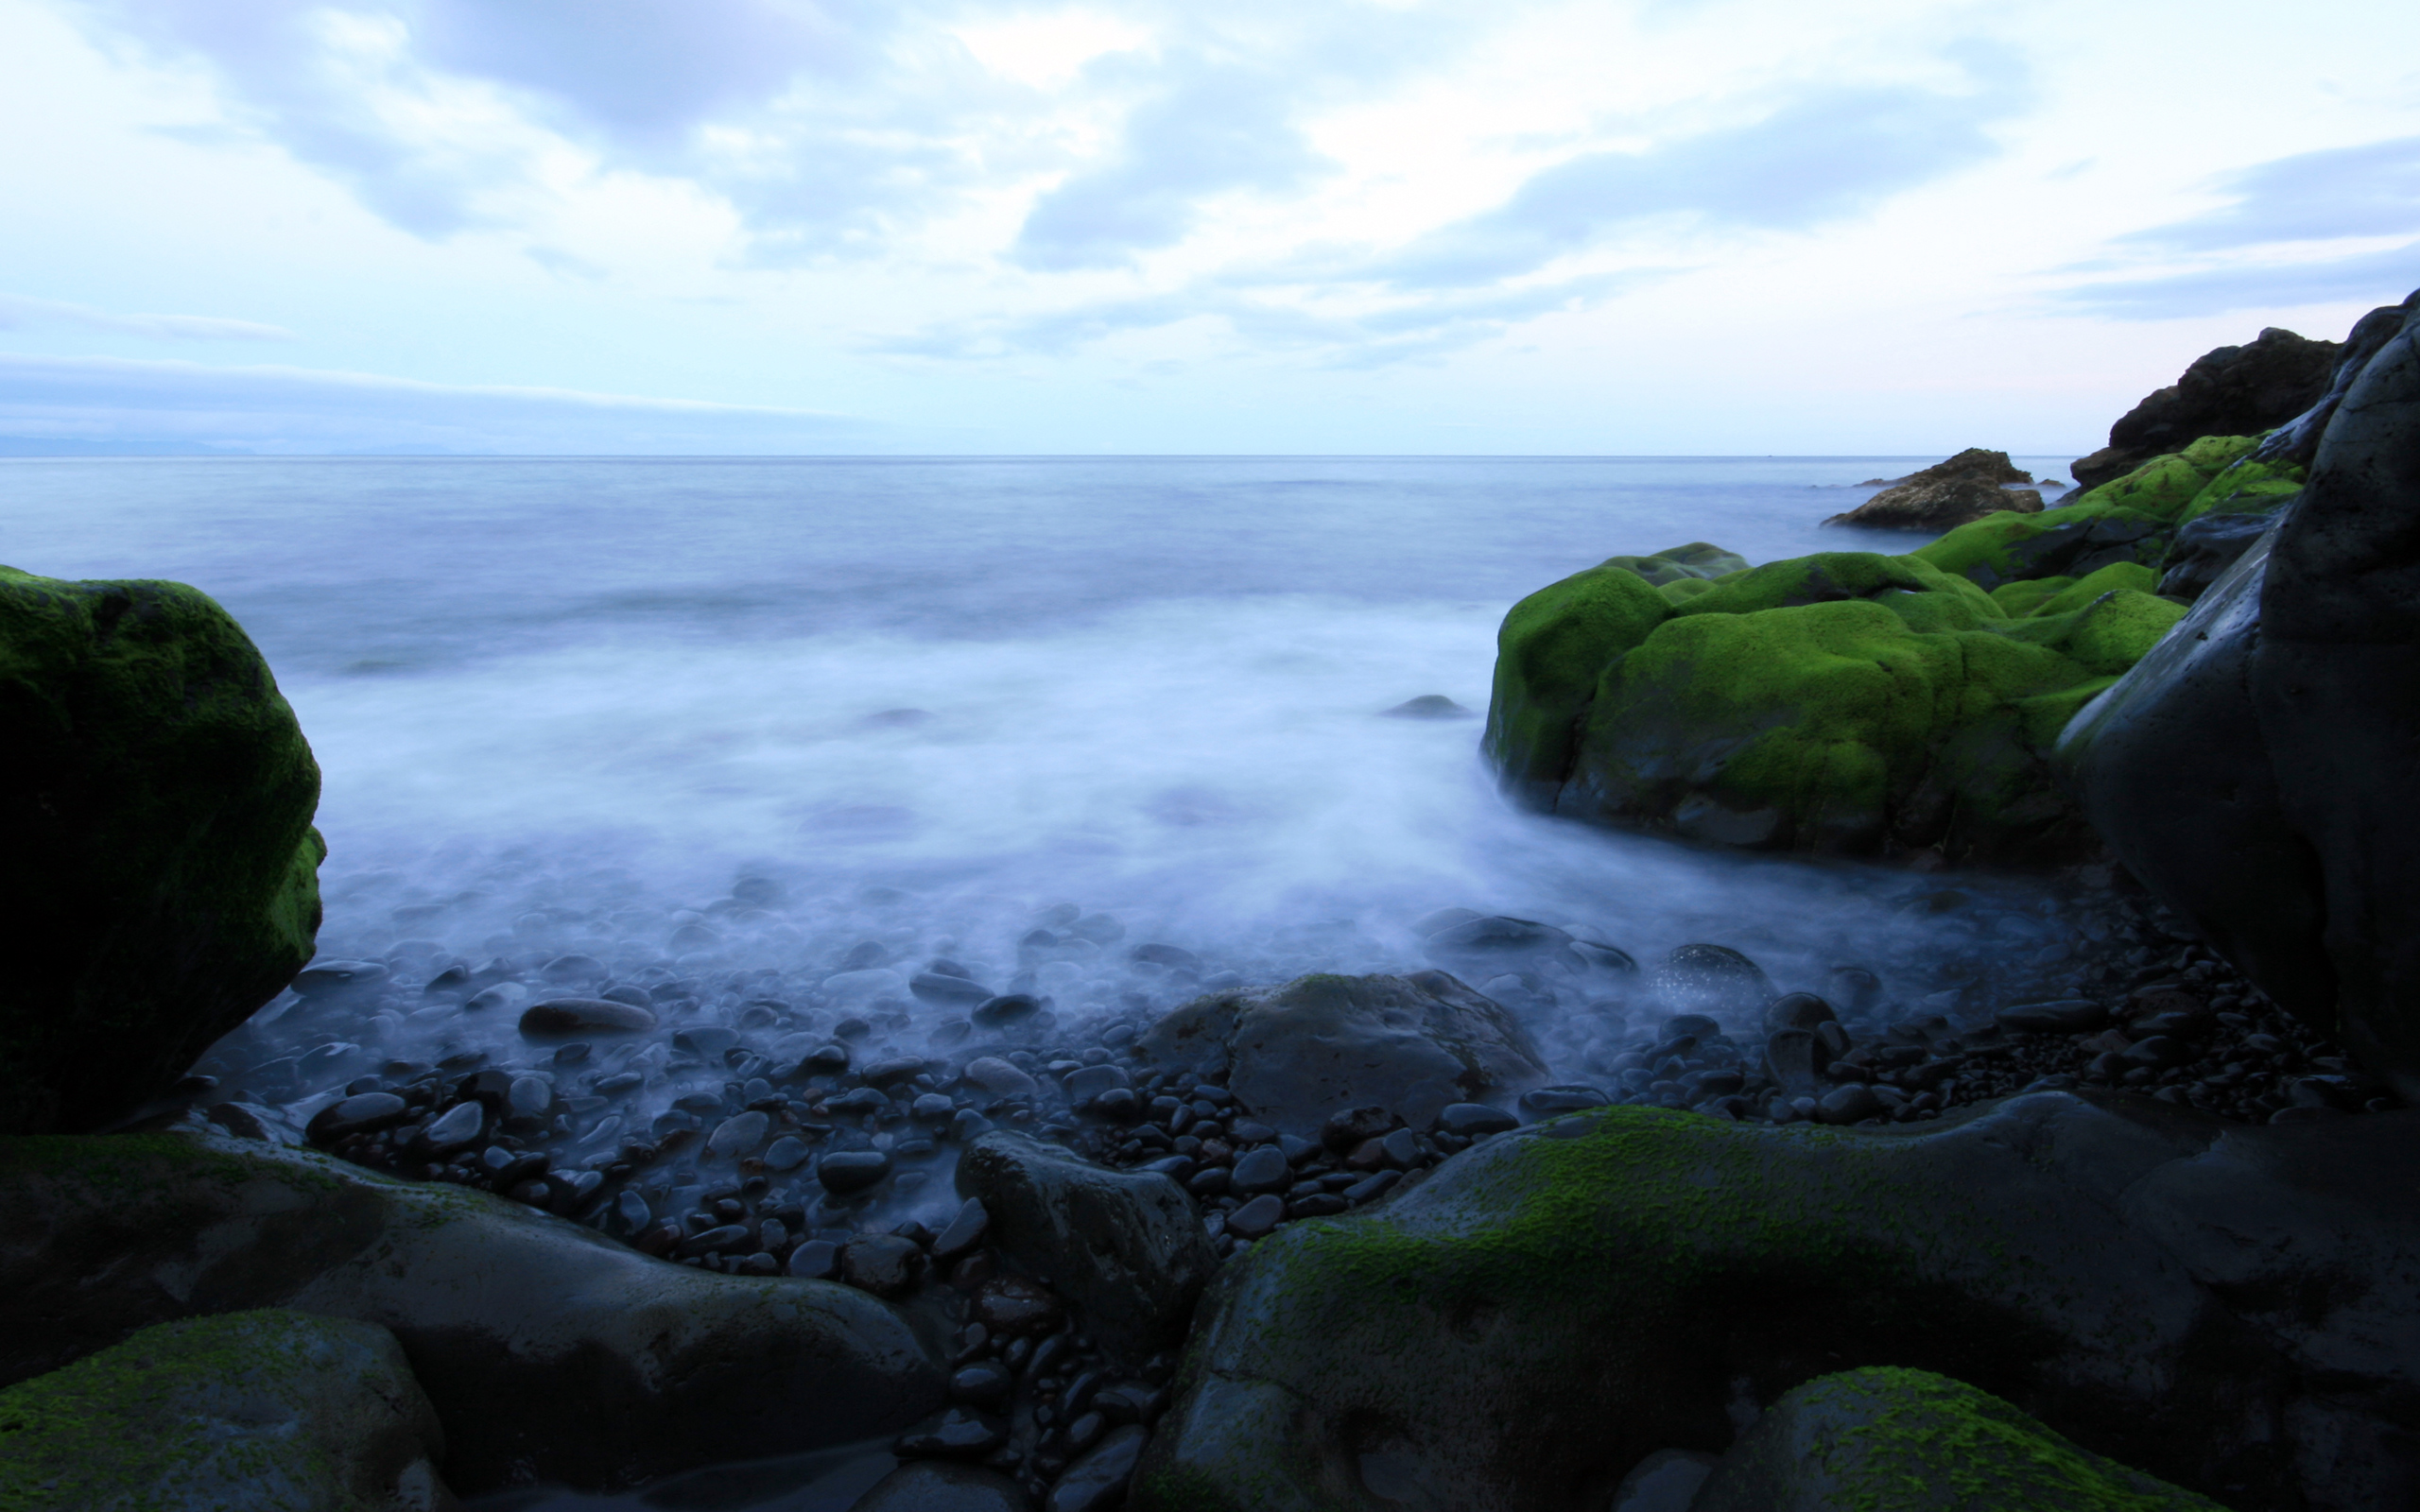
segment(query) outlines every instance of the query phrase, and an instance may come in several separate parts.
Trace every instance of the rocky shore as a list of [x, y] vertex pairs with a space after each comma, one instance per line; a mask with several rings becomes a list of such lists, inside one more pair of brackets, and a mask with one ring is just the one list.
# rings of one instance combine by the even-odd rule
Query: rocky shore
[[[1766, 954], [1751, 930], [1650, 951], [1590, 927], [1449, 906], [1402, 922], [1390, 970], [1258, 980], [1206, 943], [1137, 937], [1110, 910], [1026, 905], [1007, 948], [928, 938], [905, 893], [860, 901], [870, 925], [822, 919], [762, 870], [692, 910], [499, 902], [398, 903], [391, 934], [318, 957], [316, 768], [265, 664], [216, 605], [174, 584], [72, 584], [0, 572], [15, 743], [0, 799], [35, 849], [9, 873], [19, 976], [0, 1016], [0, 1506], [435, 1507], [680, 1484], [683, 1506], [769, 1507], [812, 1485], [868, 1512], [1337, 1507], [1666, 1512], [1835, 1507], [2372, 1509], [2420, 1500], [2420, 1207], [2404, 1178], [2420, 1135], [2399, 794], [2411, 776], [2408, 521], [2420, 507], [2419, 295], [2328, 344], [2283, 336], [2211, 354], [2119, 429], [2163, 445], [2069, 503], [1990, 508], [1906, 557], [1845, 552], [1755, 567], [1706, 542], [1606, 560], [1508, 614], [1484, 749], [1512, 796], [1555, 814], [1713, 845], [1877, 859], [1923, 961], [1846, 937], [1822, 961]], [[1973, 453], [1910, 508], [2013, 481]], [[1982, 863], [2031, 865], [2054, 903], [1997, 888]]]

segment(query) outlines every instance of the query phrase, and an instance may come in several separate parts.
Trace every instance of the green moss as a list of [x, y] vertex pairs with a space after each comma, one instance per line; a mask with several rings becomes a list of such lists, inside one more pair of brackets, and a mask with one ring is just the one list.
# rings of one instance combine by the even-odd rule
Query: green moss
[[1683, 577], [1659, 585], [1657, 590], [1670, 603], [1676, 606], [1683, 605], [1703, 594], [1715, 592], [1717, 586], [1712, 580], [1691, 577]]
[[1531, 798], [1559, 784], [1570, 767], [1578, 723], [1604, 665], [1639, 643], [1672, 611], [1669, 604], [1637, 574], [1618, 568], [1598, 567], [1577, 574], [1524, 598], [1508, 613], [1499, 632], [1494, 688], [1482, 746], [1507, 786]]
[[2207, 514], [2269, 513], [2300, 490], [2304, 478], [2303, 470], [2290, 464], [2261, 462], [2245, 455], [2213, 475], [2178, 515], [2179, 525]]
[[1644, 556], [1616, 556], [1599, 564], [1600, 568], [1628, 571], [1659, 589], [1681, 583], [1710, 580], [1747, 568], [1745, 558], [1703, 541]]
[[2012, 611], [2011, 618], [2046, 617], [2068, 613], [2086, 608], [2107, 593], [2123, 590], [2148, 594], [2155, 592], [2159, 577], [2156, 570], [2137, 562], [2113, 562], [2079, 579], [2048, 579], [2065, 586], [2038, 600], [2022, 617]]

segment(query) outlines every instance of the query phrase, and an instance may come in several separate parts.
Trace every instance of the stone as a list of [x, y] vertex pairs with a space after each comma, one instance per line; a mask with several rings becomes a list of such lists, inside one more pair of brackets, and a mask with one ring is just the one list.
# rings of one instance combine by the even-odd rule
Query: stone
[[589, 1228], [471, 1189], [394, 1181], [310, 1150], [182, 1132], [0, 1140], [0, 1383], [55, 1369], [137, 1328], [187, 1316], [275, 1306], [381, 1326], [399, 1340], [444, 1430], [446, 1480], [464, 1497], [536, 1479], [593, 1491], [618, 1490], [700, 1465], [795, 1453], [895, 1434], [942, 1404], [942, 1370], [903, 1314], [855, 1289], [777, 1278], [736, 1278], [657, 1261]]
[[1824, 1023], [1837, 1022], [1837, 1017], [1830, 1004], [1814, 993], [1794, 992], [1773, 999], [1766, 1007], [1762, 1017], [1764, 1027], [1769, 1034], [1790, 1030], [1813, 1032]]
[[752, 1151], [763, 1143], [770, 1125], [769, 1116], [762, 1111], [752, 1110], [738, 1114], [720, 1123], [708, 1138], [707, 1146], [712, 1152], [728, 1160], [735, 1160]]
[[536, 1003], [523, 1012], [518, 1028], [523, 1038], [533, 1041], [582, 1038], [597, 1035], [624, 1035], [648, 1032], [656, 1027], [659, 1020], [651, 1009], [617, 1001], [600, 999], [559, 998]]
[[1475, 979], [1529, 962], [1555, 958], [1569, 958], [1574, 936], [1555, 926], [1504, 916], [1482, 916], [1450, 925], [1426, 936], [1424, 953], [1438, 965], [1469, 973]]
[[384, 982], [390, 973], [383, 963], [371, 961], [316, 958], [287, 984], [289, 989], [305, 998], [339, 998]]
[[1769, 977], [1751, 958], [1737, 951], [1718, 944], [1695, 943], [1679, 946], [1668, 954], [1654, 975], [1655, 987], [1667, 1005], [1683, 1012], [1708, 1016], [1717, 1021], [1760, 1015], [1776, 991]]
[[366, 1092], [347, 1097], [326, 1108], [312, 1117], [305, 1129], [312, 1143], [327, 1145], [355, 1134], [374, 1132], [399, 1124], [409, 1116], [409, 1106], [400, 1097], [389, 1092]]
[[804, 1164], [812, 1153], [809, 1145], [796, 1136], [785, 1134], [771, 1143], [761, 1157], [765, 1168], [779, 1173], [789, 1172]]
[[1031, 1503], [1018, 1482], [997, 1471], [942, 1459], [920, 1459], [905, 1463], [881, 1480], [852, 1504], [848, 1512], [1030, 1512]]
[[1297, 1138], [1315, 1138], [1331, 1114], [1365, 1106], [1386, 1107], [1409, 1124], [1425, 1126], [1447, 1104], [1512, 1094], [1547, 1078], [1546, 1066], [1525, 1029], [1505, 1009], [1443, 971], [1423, 971], [1405, 976], [1308, 975], [1282, 987], [1210, 994], [1168, 1013], [1137, 1040], [1142, 1057], [1156, 1065], [1182, 1070], [1219, 1061], [1231, 1067], [1227, 1088], [1254, 1121]]
[[910, 1290], [922, 1275], [925, 1260], [922, 1249], [908, 1238], [889, 1234], [860, 1237], [841, 1246], [838, 1256], [839, 1278], [849, 1284], [886, 1298], [897, 1297]]
[[1042, 1008], [1042, 1001], [1029, 993], [1011, 993], [988, 998], [969, 1011], [969, 1019], [976, 1027], [989, 1029], [999, 1028], [1020, 1022], [1030, 1018]]
[[1320, 1129], [1320, 1141], [1329, 1151], [1340, 1153], [1349, 1152], [1368, 1141], [1381, 1137], [1398, 1125], [1399, 1121], [1390, 1108], [1373, 1105], [1339, 1111], [1328, 1118]]
[[1382, 712], [1386, 716], [1420, 720], [1455, 720], [1476, 717], [1475, 713], [1444, 695], [1432, 694], [1415, 696]]
[[2108, 1007], [2100, 1002], [2079, 998], [2014, 1005], [1996, 1012], [1994, 1022], [2004, 1029], [2031, 1033], [2087, 1033], [2107, 1027], [2113, 1018]]
[[1624, 1476], [1614, 1496], [1610, 1512], [1692, 1512], [1692, 1502], [1718, 1462], [1715, 1455], [1682, 1450], [1661, 1450], [1646, 1457]]
[[2005, 488], [2005, 484], [2031, 484], [2032, 475], [2013, 466], [2006, 453], [1971, 449], [1896, 481], [1854, 509], [1824, 520], [1824, 526], [1943, 531], [1998, 511], [2039, 512], [2044, 505], [2039, 491]]
[[951, 1220], [935, 1237], [930, 1247], [934, 1259], [943, 1263], [953, 1263], [978, 1248], [988, 1240], [990, 1232], [989, 1213], [979, 1199], [970, 1197], [964, 1201]]
[[1001, 1447], [1008, 1440], [1006, 1426], [993, 1415], [970, 1407], [958, 1406], [947, 1409], [937, 1421], [902, 1436], [894, 1447], [901, 1457], [969, 1459], [978, 1458]]
[[[1426, 1504], [1482, 1512], [1572, 1504], [1573, 1486], [1607, 1486], [1659, 1448], [1729, 1442], [1739, 1408], [1768, 1406], [1817, 1376], [1884, 1365], [1985, 1383], [2077, 1444], [2230, 1506], [2399, 1507], [2420, 1496], [2420, 1198], [2406, 1176], [2420, 1156], [2420, 1110], [2272, 1126], [2236, 1124], [2131, 1094], [2049, 1091], [1870, 1131], [1735, 1122], [1636, 1106], [1576, 1113], [1478, 1144], [1367, 1212], [1285, 1227], [1229, 1261], [1198, 1325], [1132, 1492], [1137, 1512], [1198, 1505], [1291, 1508], [1337, 1504], [1334, 1477], [1379, 1455], [1393, 1484], [1424, 1486]], [[1722, 1298], [1722, 1353], [1710, 1360], [1703, 1297]]]
[[828, 1240], [809, 1240], [795, 1246], [785, 1268], [786, 1274], [794, 1278], [820, 1280], [837, 1280], [839, 1273], [838, 1244]]
[[1817, 1122], [1829, 1125], [1853, 1125], [1867, 1119], [1884, 1116], [1890, 1109], [1870, 1087], [1853, 1083], [1832, 1090], [1817, 1099], [1815, 1118]]
[[965, 977], [927, 971], [912, 976], [908, 983], [908, 991], [921, 1001], [942, 1006], [966, 1008], [973, 1008], [995, 997], [991, 989]]
[[1131, 1089], [1132, 1079], [1125, 1068], [1112, 1064], [1103, 1064], [1083, 1067], [1067, 1074], [1063, 1088], [1070, 1103], [1080, 1104], [1113, 1091], [1126, 1091]]
[[1941, 1374], [1905, 1368], [1869, 1367], [1824, 1376], [1783, 1394], [1720, 1459], [1687, 1512], [1823, 1512], [1860, 1503], [1913, 1508], [1970, 1508], [1977, 1512], [2032, 1512], [2036, 1509], [2121, 1507], [2131, 1512], [2225, 1512], [2220, 1503], [2088, 1452], [1997, 1398]]
[[1464, 1139], [1471, 1139], [1510, 1130], [1519, 1126], [1519, 1120], [1512, 1114], [1484, 1104], [1461, 1103], [1450, 1105], [1440, 1111], [1434, 1125], [1438, 1131]]
[[1249, 1152], [1235, 1162], [1229, 1173], [1229, 1189], [1246, 1194], [1283, 1191], [1292, 1182], [1292, 1169], [1283, 1152], [1274, 1145], [1262, 1145]]
[[964, 1069], [964, 1077], [990, 1096], [1000, 1099], [1033, 1097], [1039, 1091], [1039, 1083], [1030, 1075], [1011, 1062], [998, 1057], [986, 1057], [971, 1060]]
[[2151, 393], [2110, 428], [2109, 445], [2073, 464], [2072, 474], [2086, 490], [2119, 477], [2159, 455], [2182, 452], [2195, 440], [2211, 436], [2255, 436], [2288, 423], [2318, 402], [2328, 387], [2340, 350], [2337, 342], [2309, 340], [2289, 331], [2268, 327], [2249, 345], [2218, 347], [2194, 361], [2175, 384]]
[[169, 1091], [203, 1051], [276, 996], [312, 958], [320, 912], [316, 871], [326, 849], [313, 826], [320, 770], [261, 654], [224, 609], [193, 588], [164, 581], [67, 581], [0, 570], [0, 826], [9, 842], [0, 872], [0, 953], [9, 964], [0, 997], [0, 1134], [104, 1127]]
[[1112, 1430], [1098, 1445], [1068, 1466], [1052, 1487], [1045, 1503], [1045, 1512], [1110, 1512], [1123, 1502], [1149, 1436], [1145, 1428], [1132, 1424]]
[[1286, 1203], [1275, 1194], [1263, 1194], [1246, 1202], [1226, 1216], [1225, 1231], [1242, 1239], [1256, 1240], [1269, 1234], [1286, 1216]]
[[994, 1335], [1014, 1339], [1037, 1337], [1057, 1332], [1064, 1321], [1064, 1310], [1058, 1297], [1040, 1285], [1017, 1276], [996, 1276], [981, 1283], [975, 1293], [973, 1308], [975, 1318]]
[[2420, 509], [2420, 321], [2407, 321], [2351, 383], [2324, 432], [2293, 510], [2216, 582], [2167, 643], [2096, 700], [2064, 733], [2058, 754], [2089, 816], [2125, 866], [2221, 955], [2315, 1032], [2334, 1040], [2406, 1101], [2420, 1097], [2420, 865], [2414, 862], [2406, 796], [2420, 769], [2420, 713], [2377, 693], [2420, 678], [2420, 617], [2411, 610], [2420, 552], [2405, 524]]
[[458, 1148], [479, 1140], [485, 1126], [487, 1114], [483, 1106], [475, 1100], [467, 1100], [458, 1104], [429, 1123], [420, 1137], [432, 1149], [443, 1151]]
[[1188, 1195], [1165, 1174], [1120, 1172], [1091, 1164], [1062, 1148], [1005, 1130], [978, 1136], [961, 1155], [956, 1179], [960, 1195], [982, 1202], [994, 1247], [1031, 1271], [1050, 1277], [1056, 1289], [1080, 1309], [1090, 1331], [1105, 1349], [1137, 1360], [1182, 1341], [1194, 1304], [1218, 1263]]
[[873, 1188], [890, 1174], [892, 1162], [890, 1154], [877, 1150], [835, 1151], [817, 1161], [817, 1177], [825, 1189], [837, 1195], [847, 1195]]
[[372, 1323], [266, 1308], [155, 1324], [61, 1368], [0, 1389], [0, 1504], [22, 1508], [247, 1507], [318, 1512], [435, 1512], [458, 1505], [438, 1473], [444, 1442], [437, 1416], [391, 1332]]

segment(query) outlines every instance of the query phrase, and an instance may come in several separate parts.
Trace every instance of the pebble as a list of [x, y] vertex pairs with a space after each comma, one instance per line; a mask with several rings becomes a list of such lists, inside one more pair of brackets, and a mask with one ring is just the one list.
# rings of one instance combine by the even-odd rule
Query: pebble
[[539, 1002], [523, 1012], [518, 1030], [524, 1039], [532, 1040], [565, 1038], [579, 1035], [643, 1033], [657, 1028], [657, 1017], [651, 1010], [628, 1004], [599, 999], [562, 998]]
[[344, 1098], [319, 1112], [309, 1122], [305, 1133], [314, 1143], [328, 1144], [353, 1135], [373, 1132], [394, 1125], [408, 1117], [410, 1109], [403, 1098], [385, 1091], [372, 1091]]
[[791, 1252], [786, 1268], [787, 1274], [795, 1278], [813, 1280], [834, 1280], [838, 1275], [838, 1245], [827, 1240], [809, 1240], [799, 1245]]
[[955, 1371], [949, 1379], [948, 1389], [953, 1399], [980, 1407], [995, 1407], [1007, 1399], [1015, 1386], [1014, 1377], [1002, 1366], [994, 1362], [984, 1361], [966, 1366]]
[[1131, 1089], [1132, 1079], [1125, 1068], [1112, 1064], [1081, 1066], [1070, 1073], [1063, 1085], [1066, 1095], [1071, 1103], [1080, 1104], [1107, 1091]]
[[1229, 1175], [1229, 1189], [1245, 1195], [1280, 1191], [1289, 1185], [1292, 1179], [1290, 1164], [1281, 1149], [1272, 1145], [1262, 1145], [1253, 1149], [1236, 1161]]
[[1014, 992], [989, 998], [973, 1007], [968, 1014], [969, 1019], [976, 1026], [988, 1029], [1000, 1028], [1027, 1020], [1041, 1010], [1043, 1005], [1040, 1000], [1028, 993]]
[[1484, 1104], [1458, 1103], [1446, 1106], [1437, 1116], [1435, 1126], [1443, 1132], [1465, 1139], [1512, 1130], [1520, 1126], [1516, 1117], [1500, 1109]]
[[1146, 1428], [1132, 1424], [1112, 1430], [1096, 1447], [1082, 1454], [1063, 1472], [1045, 1501], [1044, 1512], [1108, 1512], [1121, 1503], [1149, 1436]]
[[886, 1298], [897, 1297], [912, 1287], [923, 1268], [924, 1253], [912, 1240], [894, 1235], [873, 1235], [853, 1240], [840, 1247], [838, 1262], [841, 1279], [849, 1284]]
[[978, 1458], [998, 1449], [1008, 1440], [1005, 1427], [996, 1418], [974, 1408], [960, 1406], [948, 1409], [935, 1425], [902, 1435], [893, 1448], [904, 1458]]
[[878, 1150], [837, 1152], [823, 1157], [817, 1164], [817, 1177], [827, 1191], [841, 1196], [866, 1190], [877, 1184], [891, 1172], [891, 1160], [888, 1154]]
[[964, 1069], [963, 1077], [994, 1098], [1030, 1098], [1040, 1091], [1040, 1084], [1023, 1069], [1003, 1058], [986, 1057], [971, 1060]]
[[1880, 1117], [1888, 1110], [1882, 1101], [1872, 1089], [1860, 1084], [1852, 1084], [1835, 1089], [1816, 1101], [1813, 1116], [1817, 1121], [1830, 1125], [1853, 1125], [1869, 1118]]
[[908, 990], [920, 1001], [946, 1007], [974, 1008], [996, 995], [990, 988], [962, 976], [936, 971], [919, 972], [908, 981]]
[[951, 1220], [932, 1241], [931, 1248], [934, 1259], [945, 1263], [956, 1262], [982, 1245], [989, 1233], [990, 1222], [988, 1212], [980, 1199], [967, 1198]]
[[1258, 1239], [1269, 1233], [1285, 1218], [1285, 1202], [1274, 1194], [1265, 1194], [1253, 1198], [1226, 1215], [1226, 1231], [1244, 1239]]
[[752, 1151], [763, 1142], [769, 1128], [770, 1120], [765, 1112], [751, 1110], [723, 1121], [707, 1140], [708, 1149], [727, 1159], [735, 1159]]
[[547, 1083], [537, 1076], [520, 1076], [510, 1082], [507, 1102], [513, 1112], [525, 1116], [543, 1114], [552, 1104], [555, 1090]]
[[1054, 1296], [1032, 1281], [1015, 1276], [997, 1276], [984, 1282], [976, 1293], [973, 1309], [975, 1319], [995, 1335], [1023, 1338], [1055, 1332], [1064, 1319], [1064, 1309]]
[[433, 1149], [443, 1150], [462, 1146], [477, 1139], [484, 1128], [486, 1110], [477, 1101], [467, 1100], [458, 1104], [427, 1125], [421, 1138]]

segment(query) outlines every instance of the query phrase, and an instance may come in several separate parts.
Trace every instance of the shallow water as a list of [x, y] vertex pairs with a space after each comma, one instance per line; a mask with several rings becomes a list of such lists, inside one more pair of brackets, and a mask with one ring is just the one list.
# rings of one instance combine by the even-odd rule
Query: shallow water
[[[2066, 927], [2054, 899], [2020, 882], [1962, 883], [1876, 868], [1747, 860], [1540, 819], [1503, 804], [1475, 757], [1478, 721], [1383, 717], [1398, 702], [1434, 693], [1484, 711], [1496, 623], [1513, 599], [1607, 556], [1709, 540], [1760, 561], [1823, 548], [1909, 549], [1907, 536], [1857, 539], [1816, 524], [1866, 495], [1844, 486], [1931, 459], [1344, 459], [544, 460], [156, 459], [0, 462], [0, 561], [49, 576], [179, 577], [218, 596], [264, 647], [325, 769], [325, 957], [393, 957], [397, 986], [344, 1034], [366, 1048], [292, 1093], [302, 1113], [372, 1061], [477, 1051], [527, 1060], [509, 1012], [470, 1016], [408, 995], [440, 959], [590, 953], [618, 976], [701, 980], [690, 1022], [731, 1019], [771, 998], [820, 1036], [839, 1012], [873, 1011], [877, 1037], [915, 1048], [947, 1017], [898, 990], [906, 975], [944, 954], [996, 990], [1028, 969], [1065, 1029], [1176, 1002], [1227, 971], [1250, 981], [1425, 966], [1410, 921], [1449, 904], [1557, 922], [1649, 960], [1687, 940], [1735, 945], [1792, 988], [1850, 962], [1879, 971], [1894, 1003], [1954, 1005], [2059, 956]], [[1127, 933], [1098, 953], [1021, 960], [1014, 941], [1059, 903], [1114, 916]], [[329, 1024], [274, 1004], [259, 1020], [252, 1053], [306, 1051]], [[899, 974], [823, 987], [850, 948], [871, 939]], [[1559, 1064], [1576, 1065], [1585, 1036], [1558, 1037], [1552, 998], [1525, 1005]], [[1129, 956], [1144, 941], [1195, 952], [1201, 970], [1175, 975]], [[742, 875], [778, 885], [778, 902], [733, 900]]]

